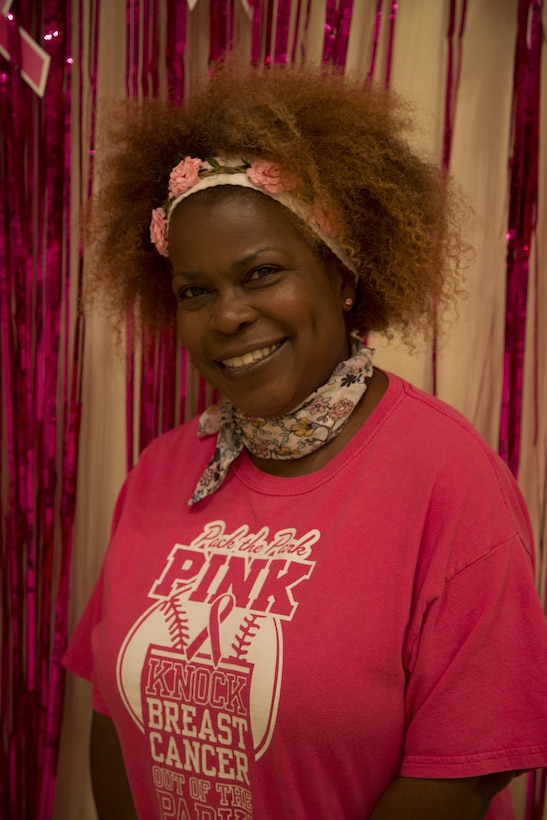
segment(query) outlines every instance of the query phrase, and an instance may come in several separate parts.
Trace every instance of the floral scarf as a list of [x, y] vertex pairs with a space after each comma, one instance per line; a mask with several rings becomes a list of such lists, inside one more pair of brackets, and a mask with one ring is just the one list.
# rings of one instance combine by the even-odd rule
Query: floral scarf
[[327, 382], [311, 394], [291, 412], [280, 418], [262, 418], [249, 416], [239, 411], [231, 402], [224, 400], [208, 408], [199, 419], [198, 436], [203, 437], [218, 433], [216, 450], [209, 464], [203, 473], [188, 504], [192, 505], [216, 491], [227, 475], [230, 465], [242, 451], [244, 447], [257, 457], [276, 459], [296, 459], [308, 455], [336, 437], [344, 428], [352, 412], [362, 397], [373, 376], [372, 357], [375, 350], [365, 347], [359, 339], [351, 337], [351, 358], [338, 364]]

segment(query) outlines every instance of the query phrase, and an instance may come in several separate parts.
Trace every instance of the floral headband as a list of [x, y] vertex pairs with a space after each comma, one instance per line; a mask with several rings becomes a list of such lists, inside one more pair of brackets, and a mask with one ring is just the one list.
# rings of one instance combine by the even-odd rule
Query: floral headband
[[336, 234], [331, 225], [328, 216], [317, 202], [312, 208], [289, 193], [297, 186], [295, 178], [283, 171], [274, 163], [263, 160], [248, 161], [243, 159], [232, 159], [210, 158], [204, 161], [198, 158], [188, 156], [176, 165], [171, 172], [169, 182], [168, 198], [161, 207], [153, 209], [150, 227], [150, 239], [160, 254], [168, 258], [168, 232], [171, 215], [178, 204], [187, 197], [202, 190], [219, 185], [234, 185], [253, 189], [267, 195], [286, 207], [302, 219], [343, 263], [351, 271], [356, 274], [355, 267], [348, 260], [337, 242]]

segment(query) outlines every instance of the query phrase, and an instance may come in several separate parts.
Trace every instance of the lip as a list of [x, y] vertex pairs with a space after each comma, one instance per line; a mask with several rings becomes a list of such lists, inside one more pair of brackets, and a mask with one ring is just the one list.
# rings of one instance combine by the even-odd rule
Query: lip
[[223, 373], [239, 373], [253, 369], [270, 360], [284, 345], [286, 339], [282, 339], [274, 342], [262, 344], [256, 344], [243, 350], [229, 351], [223, 354], [221, 359], [215, 359], [215, 364], [222, 369]]

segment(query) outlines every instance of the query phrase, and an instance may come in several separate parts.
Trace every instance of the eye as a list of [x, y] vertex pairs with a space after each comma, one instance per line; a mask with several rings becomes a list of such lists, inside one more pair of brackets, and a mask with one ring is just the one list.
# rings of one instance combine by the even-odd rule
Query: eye
[[174, 292], [179, 302], [187, 301], [199, 298], [199, 297], [207, 294], [206, 290], [198, 286], [194, 285], [187, 285], [181, 287]]
[[262, 280], [268, 277], [280, 272], [280, 269], [278, 267], [265, 265], [260, 267], [253, 270], [248, 276], [248, 280], [253, 282]]

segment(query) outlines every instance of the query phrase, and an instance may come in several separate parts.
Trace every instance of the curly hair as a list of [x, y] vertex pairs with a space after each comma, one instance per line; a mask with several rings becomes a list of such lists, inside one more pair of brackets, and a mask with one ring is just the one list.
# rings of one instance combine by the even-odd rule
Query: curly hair
[[319, 201], [336, 228], [340, 246], [357, 271], [358, 282], [352, 329], [363, 333], [400, 331], [404, 338], [433, 326], [435, 316], [459, 294], [461, 265], [466, 250], [459, 231], [463, 213], [462, 199], [439, 168], [410, 149], [404, 137], [412, 122], [407, 105], [395, 95], [338, 74], [326, 75], [317, 69], [283, 65], [263, 71], [226, 67], [217, 71], [199, 92], [180, 107], [157, 100], [117, 103], [108, 110], [105, 144], [100, 147], [99, 191], [91, 200], [86, 222], [90, 259], [87, 269], [87, 288], [95, 302], [99, 294], [110, 313], [120, 321], [134, 308], [143, 326], [156, 331], [174, 325], [177, 304], [171, 288], [169, 262], [151, 245], [149, 231], [151, 211], [165, 201], [171, 169], [184, 157], [236, 156], [273, 161], [299, 180], [295, 194], [310, 202]]

